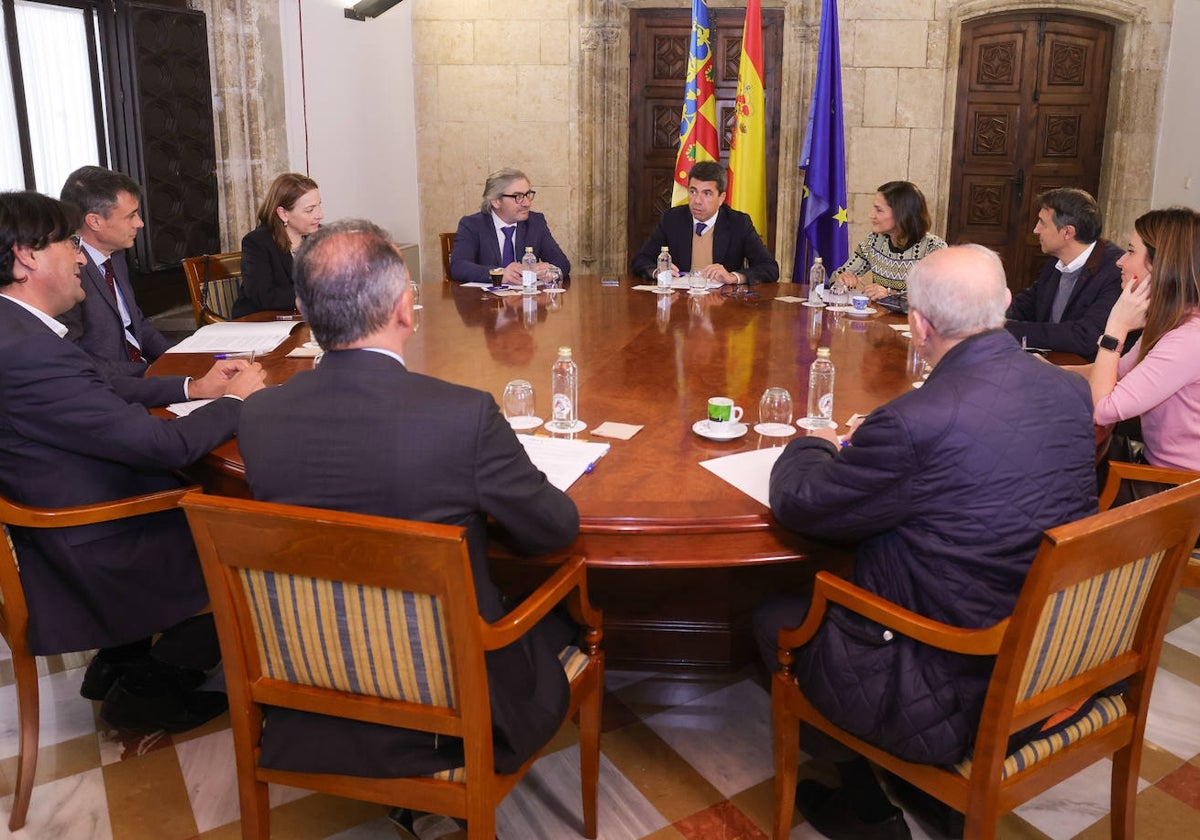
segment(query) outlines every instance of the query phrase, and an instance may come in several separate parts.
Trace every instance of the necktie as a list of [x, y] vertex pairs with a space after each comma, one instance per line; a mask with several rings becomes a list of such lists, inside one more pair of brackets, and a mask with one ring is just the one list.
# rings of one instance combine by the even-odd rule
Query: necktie
[[507, 266], [516, 261], [515, 260], [514, 241], [513, 241], [516, 225], [502, 227], [505, 239], [502, 252], [502, 265]]
[[1077, 270], [1072, 272], [1062, 270], [1058, 287], [1052, 304], [1050, 316], [1053, 323], [1060, 323], [1065, 310], [1081, 271]]
[[[116, 293], [115, 276], [115, 272], [113, 268], [111, 259], [106, 259], [102, 265], [105, 279], [108, 289], [120, 313], [120, 303]], [[139, 362], [143, 362], [144, 359], [138, 348], [131, 342], [126, 334], [125, 345], [126, 353], [130, 361]], [[122, 323], [123, 333], [125, 328]]]
[[696, 236], [703, 236], [706, 228], [706, 223], [702, 222], [696, 222], [695, 226]]

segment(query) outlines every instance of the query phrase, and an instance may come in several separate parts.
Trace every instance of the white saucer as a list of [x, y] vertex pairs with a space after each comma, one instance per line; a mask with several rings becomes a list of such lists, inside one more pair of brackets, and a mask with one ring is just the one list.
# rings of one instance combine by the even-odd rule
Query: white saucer
[[688, 292], [689, 295], [700, 296], [708, 294], [708, 290], [707, 288], [703, 290], [695, 290], [689, 289]]
[[[796, 425], [800, 428], [808, 430], [808, 427], [802, 424], [805, 422], [805, 418], [801, 418], [796, 421]], [[827, 428], [836, 429], [838, 426], [837, 421], [829, 420]]]
[[543, 422], [542, 418], [534, 416], [520, 416], [507, 419], [513, 429], [521, 429], [519, 430], [538, 428]]
[[823, 307], [826, 305], [822, 302], [807, 300], [802, 303], [802, 305], [807, 307], [818, 308]]
[[733, 440], [747, 434], [747, 426], [740, 422], [713, 424], [706, 419], [698, 421], [693, 424], [692, 429], [695, 433], [710, 440], [721, 441]]
[[655, 286], [652, 291], [657, 294], [671, 294], [676, 291], [673, 287], [668, 287], [664, 288]]
[[545, 422], [543, 428], [549, 431], [561, 434], [572, 434], [581, 432], [587, 429], [587, 425], [584, 421], [576, 420], [574, 426], [569, 429], [559, 429], [554, 426], [554, 420]]
[[541, 290], [543, 293], [552, 294], [556, 294], [565, 292], [566, 290], [563, 288], [548, 287]]
[[787, 437], [796, 433], [796, 429], [789, 424], [779, 423], [759, 423], [754, 426], [754, 431], [761, 435], [775, 437]]
[[869, 306], [864, 309], [859, 310], [852, 307], [847, 308], [844, 310], [846, 314], [853, 316], [865, 316], [875, 314], [878, 310], [875, 308]]

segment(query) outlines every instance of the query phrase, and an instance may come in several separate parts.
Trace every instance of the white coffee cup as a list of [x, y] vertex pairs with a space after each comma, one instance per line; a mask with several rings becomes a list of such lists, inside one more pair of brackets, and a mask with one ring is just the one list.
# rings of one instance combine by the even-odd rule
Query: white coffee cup
[[866, 295], [856, 294], [851, 297], [851, 303], [854, 309], [861, 311], [866, 309], [870, 300]]
[[710, 423], [724, 423], [728, 422], [736, 423], [741, 421], [743, 414], [743, 409], [735, 405], [732, 399], [725, 397], [713, 397], [708, 400], [708, 418]]

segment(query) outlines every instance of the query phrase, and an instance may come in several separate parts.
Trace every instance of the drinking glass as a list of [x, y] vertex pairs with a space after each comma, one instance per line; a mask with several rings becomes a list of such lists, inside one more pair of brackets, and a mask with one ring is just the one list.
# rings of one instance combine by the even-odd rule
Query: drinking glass
[[551, 265], [546, 271], [545, 289], [552, 291], [562, 289], [563, 273], [558, 267]]
[[529, 381], [520, 379], [511, 381], [505, 386], [502, 397], [502, 406], [505, 417], [515, 426], [524, 421], [520, 418], [534, 418], [536, 413], [535, 408], [535, 395], [533, 387]]
[[792, 397], [787, 389], [780, 387], [768, 387], [760, 400], [760, 423], [767, 424], [782, 424], [790, 427], [793, 415], [793, 408]]
[[701, 295], [707, 293], [707, 279], [698, 271], [691, 271], [688, 276], [689, 292], [694, 295]]

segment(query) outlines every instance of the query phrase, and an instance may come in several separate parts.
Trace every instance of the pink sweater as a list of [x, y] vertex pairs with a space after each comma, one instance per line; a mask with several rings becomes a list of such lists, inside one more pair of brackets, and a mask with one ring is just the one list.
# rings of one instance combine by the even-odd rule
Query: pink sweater
[[1105, 425], [1141, 415], [1146, 458], [1151, 464], [1200, 472], [1200, 312], [1177, 327], [1165, 334], [1141, 362], [1135, 365], [1141, 345], [1140, 339], [1120, 361], [1118, 367], [1118, 381], [1114, 390], [1097, 404], [1094, 415], [1096, 424]]

